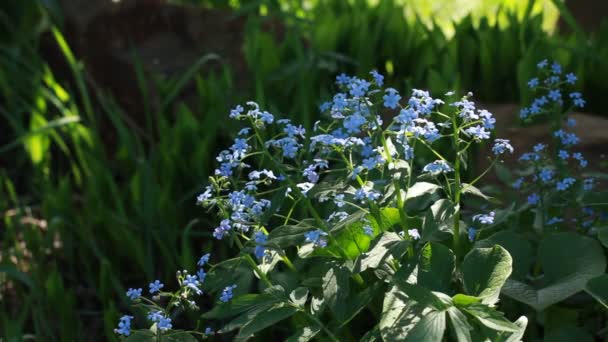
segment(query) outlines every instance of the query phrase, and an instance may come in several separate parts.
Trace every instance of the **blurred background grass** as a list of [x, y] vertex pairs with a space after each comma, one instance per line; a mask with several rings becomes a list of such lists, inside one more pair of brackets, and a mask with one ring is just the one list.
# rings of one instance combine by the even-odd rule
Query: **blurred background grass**
[[[604, 24], [593, 32], [584, 32], [574, 24], [562, 33], [556, 29], [560, 13], [554, 1], [381, 0], [315, 1], [279, 0], [239, 1], [233, 0], [171, 1], [185, 11], [224, 9], [228, 19], [242, 21], [242, 42], [230, 42], [210, 27], [202, 30], [236, 47], [244, 69], [221, 49], [206, 49], [183, 68], [158, 75], [149, 71], [135, 53], [129, 63], [135, 76], [123, 94], [96, 78], [66, 19], [60, 0], [3, 2], [0, 23], [0, 110], [3, 120], [0, 131], [0, 334], [9, 340], [99, 340], [111, 338], [118, 316], [127, 306], [122, 297], [126, 287], [142, 287], [154, 278], [170, 284], [176, 269], [192, 268], [199, 254], [213, 249], [215, 261], [231, 253], [222, 245], [212, 245], [211, 230], [216, 220], [193, 205], [214, 166], [214, 155], [230, 139], [229, 107], [252, 98], [274, 113], [294, 118], [309, 127], [318, 118], [317, 106], [331, 94], [333, 77], [340, 72], [364, 75], [374, 68], [387, 75], [387, 83], [400, 89], [427, 88], [439, 95], [449, 90], [475, 91], [477, 99], [486, 102], [517, 102], [524, 99], [525, 85], [540, 59], [553, 57], [578, 74], [591, 111], [603, 115], [601, 98], [608, 92], [608, 26]], [[123, 72], [110, 70], [116, 78]]]

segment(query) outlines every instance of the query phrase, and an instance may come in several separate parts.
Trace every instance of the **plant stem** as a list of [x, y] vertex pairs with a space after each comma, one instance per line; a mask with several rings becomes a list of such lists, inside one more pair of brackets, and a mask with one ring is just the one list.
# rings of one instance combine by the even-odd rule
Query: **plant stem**
[[456, 153], [456, 159], [454, 163], [454, 180], [453, 201], [456, 208], [454, 215], [454, 226], [453, 247], [456, 257], [457, 264], [461, 258], [460, 233], [460, 206], [461, 190], [460, 167], [461, 152], [458, 147], [460, 143], [459, 138], [460, 129], [457, 124], [456, 116], [456, 112], [452, 117], [452, 125], [454, 129], [453, 136], [453, 143]]

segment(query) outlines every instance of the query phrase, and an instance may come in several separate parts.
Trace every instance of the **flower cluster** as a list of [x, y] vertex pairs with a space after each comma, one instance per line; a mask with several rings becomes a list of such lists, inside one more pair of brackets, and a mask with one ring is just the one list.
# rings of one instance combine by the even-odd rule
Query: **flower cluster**
[[[172, 320], [170, 316], [173, 310], [186, 307], [193, 308], [197, 308], [194, 296], [198, 296], [204, 294], [201, 287], [205, 279], [206, 273], [203, 267], [210, 261], [210, 254], [208, 253], [201, 256], [197, 263], [199, 267], [197, 274], [189, 274], [187, 270], [177, 272], [177, 279], [180, 286], [178, 290], [174, 293], [160, 291], [166, 286], [160, 280], [156, 280], [148, 284], [151, 299], [146, 298], [142, 295], [143, 289], [139, 288], [129, 288], [126, 295], [135, 305], [143, 307], [147, 312], [146, 318], [151, 324], [156, 326], [157, 330], [161, 333], [169, 331], [173, 328]], [[118, 335], [129, 336], [131, 333], [131, 322], [135, 317], [126, 315], [121, 317], [118, 327], [114, 330]], [[225, 288], [219, 299], [223, 302], [229, 301], [232, 296], [232, 290], [236, 285]], [[208, 327], [204, 334], [209, 335], [213, 333], [212, 329]], [[166, 307], [162, 307], [161, 303], [165, 302], [168, 300]]]
[[[581, 152], [576, 150], [581, 138], [569, 130], [577, 125], [575, 118], [568, 117], [573, 108], [582, 108], [585, 102], [579, 92], [571, 92], [568, 97], [572, 101], [572, 105], [567, 108], [563, 106], [565, 99], [562, 95], [563, 87], [575, 85], [577, 78], [574, 74], [569, 73], [562, 77], [562, 67], [556, 62], [550, 63], [546, 59], [537, 64], [540, 72], [546, 77], [542, 82], [537, 78], [532, 78], [527, 85], [532, 89], [542, 93], [540, 97], [536, 98], [530, 106], [522, 109], [521, 115], [523, 119], [547, 112], [554, 128], [552, 133], [553, 141], [550, 145], [540, 143], [534, 146], [530, 152], [523, 153], [518, 160], [525, 166], [522, 177], [517, 178], [512, 184], [512, 188], [529, 193], [527, 197], [527, 205], [538, 209], [537, 213], [545, 216], [543, 222], [545, 226], [557, 226], [562, 223], [571, 222], [587, 228], [598, 218], [593, 211], [582, 209], [577, 204], [578, 193], [587, 192], [593, 189], [595, 182], [593, 178], [583, 176], [588, 162]], [[571, 216], [570, 220], [566, 220], [567, 215]]]
[[520, 118], [525, 120], [544, 114], [553, 114], [568, 102], [571, 104], [568, 110], [574, 108], [583, 108], [586, 104], [580, 92], [572, 91], [566, 97], [564, 87], [572, 86], [576, 83], [577, 78], [572, 72], [562, 76], [562, 68], [560, 64], [556, 62], [551, 63], [547, 60], [543, 60], [537, 64], [538, 69], [542, 76], [539, 80], [538, 76], [529, 80], [527, 84], [530, 89], [536, 92], [538, 96], [534, 99], [529, 107], [522, 108], [520, 112]]

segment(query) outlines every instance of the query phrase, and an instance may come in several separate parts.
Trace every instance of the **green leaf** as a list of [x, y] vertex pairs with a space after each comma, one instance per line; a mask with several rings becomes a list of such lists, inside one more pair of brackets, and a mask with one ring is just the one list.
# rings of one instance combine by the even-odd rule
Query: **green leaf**
[[384, 232], [374, 242], [370, 250], [361, 257], [358, 263], [357, 272], [362, 272], [369, 268], [377, 268], [389, 259], [389, 257], [393, 255], [398, 257], [404, 253], [409, 245], [409, 241], [402, 239], [398, 234], [391, 232]]
[[281, 294], [284, 295], [283, 288], [279, 285], [267, 289], [261, 294], [246, 294], [233, 298], [230, 302], [217, 304], [212, 309], [201, 316], [206, 319], [223, 319], [236, 316], [242, 313], [263, 305], [275, 304], [281, 300]]
[[450, 284], [452, 279], [452, 275], [454, 268], [455, 257], [450, 249], [439, 243], [429, 242], [422, 248], [418, 262], [418, 271], [417, 284], [433, 291], [444, 292], [448, 292], [451, 288]]
[[279, 248], [283, 249], [288, 247], [302, 244], [305, 239], [304, 234], [309, 231], [316, 229], [314, 219], [305, 219], [295, 225], [286, 225], [277, 227], [270, 232], [268, 236], [267, 245], [275, 245]]
[[290, 298], [293, 303], [299, 306], [304, 306], [308, 298], [309, 291], [307, 288], [303, 287], [298, 287], [290, 293]]
[[518, 280], [509, 279], [503, 288], [502, 293], [514, 299], [527, 304], [540, 311], [577, 293], [585, 288], [589, 280], [604, 274], [606, 262], [603, 250], [599, 243], [594, 239], [571, 232], [552, 234], [542, 240], [539, 247], [539, 262], [544, 273], [543, 286], [538, 288]]
[[490, 197], [484, 194], [481, 190], [474, 186], [466, 183], [463, 183], [461, 193], [465, 195], [468, 194], [482, 198], [488, 201], [492, 200], [492, 197]]
[[425, 213], [424, 220], [422, 227], [422, 232], [421, 241], [440, 241], [444, 240], [452, 234], [451, 230], [453, 225], [453, 217], [456, 208], [448, 199], [440, 199], [431, 206], [430, 210]]
[[602, 244], [604, 247], [608, 248], [608, 227], [601, 227], [603, 228], [598, 228], [598, 239]]
[[436, 184], [425, 182], [418, 182], [411, 186], [408, 190], [405, 200], [406, 206], [406, 212], [411, 213], [409, 214], [420, 212], [424, 210], [429, 207], [432, 203], [438, 200], [441, 192], [442, 191], [440, 186]]
[[312, 324], [309, 326], [307, 326], [300, 328], [292, 335], [285, 341], [288, 342], [305, 342], [309, 341], [315, 337], [321, 330], [321, 329], [318, 325]]
[[606, 274], [597, 277], [592, 279], [588, 281], [586, 286], [585, 291], [595, 298], [595, 299], [603, 305], [608, 308], [608, 275]]
[[501, 288], [511, 273], [512, 269], [512, 259], [508, 252], [500, 246], [497, 245], [491, 248], [476, 248], [471, 250], [465, 257], [462, 266], [463, 279], [466, 292], [471, 295], [482, 298], [482, 303], [491, 305], [497, 303]]
[[136, 331], [134, 332], [124, 340], [127, 342], [155, 342], [156, 340], [156, 334], [148, 330], [145, 330], [141, 331]]
[[471, 337], [470, 330], [472, 330], [471, 326], [468, 322], [467, 318], [458, 308], [454, 307], [450, 307], [447, 312], [450, 320], [450, 327], [454, 333], [458, 342], [467, 342], [471, 341]]
[[169, 333], [161, 336], [161, 342], [197, 342], [197, 340], [194, 336], [187, 332], [181, 331], [173, 331]]
[[[28, 135], [24, 140], [25, 147], [29, 154], [31, 159], [34, 164], [38, 164], [42, 162], [50, 146], [50, 139], [48, 135], [41, 133]], [[47, 126], [48, 122], [41, 113], [34, 112], [31, 117], [30, 122], [30, 127], [33, 132], [43, 127]]]
[[490, 307], [486, 305], [480, 304], [472, 304], [462, 308], [465, 311], [476, 318], [481, 324], [491, 329], [496, 331], [515, 332], [519, 332], [519, 327], [505, 318], [503, 314]]
[[350, 273], [346, 267], [335, 266], [329, 269], [323, 277], [323, 295], [325, 303], [334, 313], [339, 321], [347, 319], [349, 295], [349, 283]]
[[429, 303], [424, 302], [428, 299], [422, 298], [423, 302], [416, 301], [401, 291], [399, 285], [394, 285], [385, 297], [383, 305], [383, 310], [379, 326], [381, 335], [384, 341], [441, 341], [445, 330], [445, 311], [437, 311], [431, 308]]
[[546, 335], [544, 341], [551, 342], [569, 342], [573, 341], [580, 342], [592, 342], [596, 340], [586, 331], [580, 328], [576, 327], [565, 327], [550, 333]]
[[477, 297], [465, 295], [463, 294], [457, 294], [452, 298], [452, 302], [457, 306], [461, 306], [460, 307], [469, 305], [474, 303], [478, 303], [481, 302], [481, 299]]
[[528, 240], [511, 231], [501, 231], [492, 235], [486, 239], [480, 240], [474, 244], [474, 248], [488, 248], [495, 245], [499, 245], [507, 250], [513, 259], [513, 271], [510, 279], [523, 279], [528, 273], [534, 261], [533, 247]]
[[260, 313], [253, 317], [250, 321], [243, 325], [243, 326], [234, 340], [240, 341], [252, 337], [255, 333], [268, 327], [278, 322], [290, 317], [298, 311], [298, 309], [284, 303], [277, 303], [266, 311]]

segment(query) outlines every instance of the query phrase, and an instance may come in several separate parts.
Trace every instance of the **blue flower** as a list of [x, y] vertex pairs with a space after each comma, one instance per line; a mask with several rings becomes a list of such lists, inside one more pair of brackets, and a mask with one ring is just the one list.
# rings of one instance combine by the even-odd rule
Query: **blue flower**
[[536, 193], [532, 193], [534, 194], [529, 195], [527, 199], [527, 202], [531, 205], [536, 205], [538, 204], [540, 200], [540, 196]]
[[363, 228], [364, 234], [369, 236], [373, 236], [374, 232], [373, 228], [368, 224], [367, 224], [363, 226]]
[[370, 85], [371, 85], [368, 81], [359, 79], [351, 79], [349, 85], [349, 93], [354, 97], [363, 97], [368, 90]]
[[553, 169], [545, 168], [540, 171], [539, 175], [538, 175], [542, 182], [546, 183], [550, 182], [553, 177], [554, 173]]
[[469, 227], [468, 230], [468, 237], [471, 242], [475, 240], [476, 235], [477, 231], [475, 228], [471, 227]]
[[540, 69], [544, 68], [548, 65], [548, 61], [545, 59], [543, 60], [537, 64], [537, 67]]
[[515, 189], [520, 189], [522, 184], [525, 178], [521, 177], [514, 181], [511, 186]]
[[529, 152], [522, 154], [522, 155], [519, 159], [519, 160], [524, 161], [537, 161], [541, 158], [540, 157], [537, 153], [534, 153]]
[[329, 235], [327, 233], [319, 229], [312, 231], [310, 231], [304, 234], [306, 243], [307, 242], [312, 242], [315, 247], [322, 247], [322, 248], [327, 246], [327, 241], [325, 237], [325, 236]]
[[548, 94], [548, 97], [554, 101], [558, 101], [561, 100], [561, 93], [559, 90], [555, 89], [551, 90], [550, 90]]
[[220, 297], [220, 301], [221, 301], [225, 303], [229, 301], [233, 298], [233, 289], [237, 287], [236, 283], [235, 285], [234, 283], [233, 285], [225, 287], [222, 292], [221, 296]]
[[556, 74], [561, 74], [562, 70], [560, 63], [554, 62], [551, 67], [553, 73]]
[[576, 120], [572, 118], [568, 118], [566, 123], [568, 127], [572, 127], [576, 126]]
[[585, 168], [588, 164], [588, 162], [584, 159], [583, 155], [579, 152], [575, 153], [573, 153], [572, 156], [575, 159], [579, 161], [580, 168], [581, 167]]
[[565, 150], [559, 150], [558, 155], [560, 159], [565, 160], [568, 158], [569, 158], [569, 153]]
[[336, 206], [340, 208], [344, 206], [345, 205], [344, 196], [345, 198], [344, 194], [336, 194], [334, 198], [334, 202], [336, 205]]
[[211, 327], [206, 327], [205, 331], [204, 332], [205, 335], [210, 335], [214, 333], [214, 332]]
[[560, 180], [556, 185], [557, 190], [562, 191], [566, 190], [572, 185], [575, 183], [575, 179], [571, 177], [566, 177], [568, 178], [564, 178], [561, 182]]
[[232, 118], [237, 118], [239, 117], [242, 112], [243, 114], [244, 109], [241, 105], [237, 105], [234, 109], [231, 110], [229, 117]]
[[336, 77], [336, 83], [339, 85], [345, 85], [349, 83], [351, 78], [345, 74], [343, 73], [342, 73]]
[[358, 113], [356, 113], [352, 115], [343, 120], [343, 126], [347, 131], [347, 132], [353, 134], [351, 133], [357, 134], [361, 132], [361, 126], [365, 124], [367, 121], [367, 119]]
[[208, 200], [212, 197], [212, 188], [211, 186], [207, 186], [204, 193], [198, 195], [197, 200], [197, 204], [199, 204], [199, 205]]
[[197, 274], [196, 274], [198, 278], [201, 283], [205, 281], [206, 275], [206, 271], [205, 273], [204, 269], [200, 268], [197, 272]]
[[125, 315], [120, 318], [120, 321], [117, 329], [114, 329], [114, 332], [125, 336], [129, 336], [131, 332], [130, 330], [131, 328], [131, 321], [133, 318], [133, 316]]
[[453, 169], [446, 161], [442, 160], [438, 160], [431, 163], [430, 163], [423, 167], [423, 173], [439, 174], [444, 173], [448, 173], [453, 171]]
[[476, 126], [470, 127], [464, 130], [464, 132], [471, 136], [476, 140], [490, 139], [490, 132], [486, 131], [484, 127], [478, 125]]
[[420, 239], [421, 237], [418, 230], [418, 229], [413, 228], [415, 229], [408, 229], [408, 231], [407, 232], [411, 239], [416, 240]]
[[183, 286], [187, 288], [192, 289], [195, 293], [199, 295], [202, 294], [202, 290], [199, 287], [200, 283], [196, 275], [189, 275], [187, 274], [185, 279], [183, 281]]
[[141, 295], [142, 293], [142, 289], [140, 288], [137, 289], [131, 288], [130, 287], [126, 293], [126, 294], [129, 299], [134, 300], [138, 299]]
[[166, 331], [171, 329], [172, 328], [171, 319], [166, 317], [161, 317], [157, 324], [158, 329], [159, 329], [162, 331]]
[[563, 222], [563, 219], [558, 217], [554, 217], [550, 219], [546, 222], [546, 225], [553, 225], [558, 223]]
[[149, 286], [149, 291], [152, 295], [153, 294], [160, 291], [164, 286], [159, 280], [155, 280], [155, 281], [150, 283]]
[[539, 82], [538, 78], [533, 78], [529, 80], [528, 85], [529, 88], [534, 88], [538, 86]]
[[384, 76], [379, 73], [375, 70], [374, 70], [369, 73], [373, 76], [373, 77], [377, 86], [381, 87], [383, 84]]
[[540, 144], [536, 144], [533, 148], [534, 152], [538, 152], [536, 153], [543, 151], [545, 149], [546, 145], [539, 143]]
[[197, 263], [197, 265], [201, 267], [205, 265], [205, 264], [209, 262], [210, 257], [210, 253], [207, 253], [202, 256], [201, 257]]
[[401, 97], [397, 91], [393, 88], [387, 88], [385, 91], [386, 93], [383, 97], [384, 102], [384, 106], [391, 109], [394, 109], [398, 107]]
[[220, 226], [214, 229], [213, 235], [216, 239], [220, 240], [224, 238], [224, 236], [228, 234], [231, 229], [231, 222], [229, 219], [225, 219], [220, 222]]
[[268, 238], [267, 235], [263, 233], [265, 232], [259, 231], [254, 234], [254, 240], [257, 245], [256, 246], [254, 252], [255, 256], [259, 259], [261, 259], [265, 256], [267, 248], [262, 245], [267, 241]]
[[583, 182], [583, 189], [586, 191], [592, 190], [594, 185], [594, 179], [592, 178], [585, 178]]
[[495, 213], [493, 211], [488, 214], [480, 214], [473, 216], [473, 220], [474, 222], [476, 221], [482, 224], [492, 224], [494, 223]]
[[155, 323], [159, 322], [164, 316], [162, 311], [151, 311], [147, 316], [148, 320], [149, 320]]
[[573, 73], [568, 73], [566, 76], [566, 82], [569, 84], [574, 84], [576, 82], [577, 78]]
[[372, 190], [366, 190], [362, 188], [360, 188], [356, 190], [354, 198], [361, 201], [366, 200], [374, 201], [380, 198], [381, 195], [379, 193]]
[[509, 140], [505, 139], [495, 139], [495, 143], [493, 147], [492, 148], [493, 153], [496, 155], [504, 154], [507, 151], [512, 154], [514, 151], [513, 147], [511, 145]]

